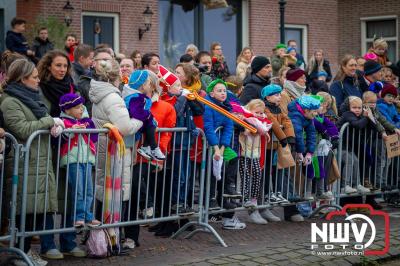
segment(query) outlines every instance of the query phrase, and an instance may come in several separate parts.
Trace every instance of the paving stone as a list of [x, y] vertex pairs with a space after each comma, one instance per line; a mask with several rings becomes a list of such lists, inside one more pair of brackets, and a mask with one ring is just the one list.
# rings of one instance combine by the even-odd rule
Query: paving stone
[[267, 257], [269, 258], [277, 261], [286, 260], [288, 259], [288, 257], [280, 254], [275, 254]]
[[197, 266], [209, 266], [213, 265], [213, 264], [206, 262], [200, 262], [196, 263], [190, 265]]
[[258, 258], [253, 258], [252, 261], [263, 264], [264, 265], [274, 262], [275, 262], [275, 260], [265, 257], [260, 257]]
[[353, 265], [344, 259], [338, 259], [336, 261], [335, 259], [335, 263], [338, 265], [343, 266], [348, 266]]
[[325, 262], [321, 262], [321, 265], [326, 266], [337, 266], [338, 264], [333, 261], [323, 261]]
[[344, 259], [352, 264], [360, 263], [360, 257], [358, 256], [347, 256], [345, 257], [344, 258]]
[[229, 262], [225, 260], [219, 259], [213, 259], [206, 261], [208, 262], [215, 265], [220, 265], [229, 264]]
[[250, 258], [249, 256], [241, 255], [232, 255], [228, 257], [235, 259], [236, 260], [249, 260]]
[[301, 259], [311, 262], [317, 262], [323, 260], [322, 258], [317, 256], [309, 255], [310, 256], [306, 256]]
[[280, 252], [285, 252], [290, 251], [290, 249], [283, 247], [278, 248], [274, 249]]
[[290, 259], [290, 264], [293, 263], [299, 265], [305, 265], [309, 264], [309, 262], [300, 258], [297, 259], [291, 260]]
[[251, 261], [242, 261], [241, 263], [240, 261], [240, 265], [247, 266], [258, 266], [261, 264]]
[[389, 252], [390, 255], [392, 256], [396, 256], [400, 255], [400, 250], [397, 246], [397, 248], [393, 247], [390, 247]]
[[284, 255], [291, 259], [300, 257], [304, 256], [304, 254], [300, 254], [296, 252], [292, 251], [291, 252], [287, 252], [282, 255]]
[[265, 253], [259, 252], [249, 252], [251, 253], [246, 253], [246, 256], [255, 257], [253, 258], [261, 257], [265, 255]]
[[266, 255], [272, 255], [278, 253], [278, 251], [272, 249], [268, 249], [262, 252], [262, 253]]

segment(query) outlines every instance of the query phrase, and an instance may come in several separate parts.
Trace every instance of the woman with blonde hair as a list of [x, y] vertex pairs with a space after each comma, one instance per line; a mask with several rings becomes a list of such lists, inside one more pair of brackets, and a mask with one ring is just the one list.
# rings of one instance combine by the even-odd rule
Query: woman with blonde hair
[[326, 78], [326, 82], [330, 82], [332, 78], [332, 75], [329, 61], [324, 58], [323, 51], [320, 49], [316, 49], [312, 57], [310, 59], [305, 71], [307, 76], [308, 83], [311, 83], [313, 80], [318, 79], [319, 73], [324, 72], [326, 72], [327, 76]]
[[249, 47], [244, 47], [239, 55], [237, 59], [236, 76], [238, 76], [241, 80], [245, 80], [244, 79], [249, 72], [250, 74], [250, 68], [251, 60], [254, 55], [254, 54], [251, 48]]

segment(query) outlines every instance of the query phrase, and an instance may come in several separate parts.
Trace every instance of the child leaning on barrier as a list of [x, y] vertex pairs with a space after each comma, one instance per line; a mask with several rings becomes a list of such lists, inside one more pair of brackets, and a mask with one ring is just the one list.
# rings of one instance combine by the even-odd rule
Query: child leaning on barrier
[[312, 158], [312, 164], [308, 165], [307, 173], [309, 180], [307, 184], [306, 198], [313, 198], [311, 194], [312, 188], [312, 184], [311, 180], [316, 180], [316, 197], [320, 199], [333, 199], [333, 195], [331, 191], [327, 190], [326, 184], [329, 171], [332, 161], [332, 157], [333, 156], [332, 150], [337, 148], [339, 137], [338, 129], [325, 115], [332, 103], [332, 98], [327, 92], [319, 92], [317, 96], [312, 96], [321, 101], [320, 107], [318, 110], [318, 115], [312, 120], [317, 131], [317, 136], [318, 144], [316, 152]]
[[[213, 168], [217, 169], [213, 172], [217, 180], [221, 179], [221, 175], [222, 163], [226, 154], [225, 150], [230, 151], [230, 154], [235, 153], [234, 151], [230, 149], [233, 134], [234, 124], [232, 120], [208, 106], [205, 106], [204, 119], [204, 132], [207, 140], [210, 146], [213, 147]], [[232, 112], [232, 107], [227, 98], [227, 93], [226, 84], [222, 79], [217, 79], [212, 81], [207, 88], [207, 94], [206, 99], [229, 112]], [[212, 185], [210, 200], [210, 208], [217, 208], [218, 204], [215, 193], [215, 189]], [[227, 180], [227, 182], [233, 182], [236, 180]], [[215, 131], [221, 127], [219, 132]], [[214, 179], [211, 184], [215, 184]], [[231, 157], [238, 157], [237, 156], [229, 156]]]
[[377, 106], [380, 113], [385, 117], [387, 121], [396, 126], [396, 128], [400, 128], [400, 114], [397, 109], [395, 103], [395, 99], [397, 98], [398, 94], [396, 87], [391, 84], [387, 83], [385, 83], [381, 92], [381, 97], [377, 102]]
[[[86, 222], [88, 226], [99, 226], [101, 222], [95, 219], [92, 210], [93, 196], [92, 171], [92, 167], [95, 161], [96, 148], [94, 144], [97, 140], [97, 134], [88, 134], [83, 134], [73, 133], [68, 135], [64, 134], [60, 154], [61, 158], [60, 165], [67, 167], [68, 177], [68, 184], [70, 191], [70, 199], [72, 203], [71, 208], [72, 212], [71, 214], [75, 227], [82, 227]], [[66, 129], [95, 129], [94, 123], [89, 117], [82, 97], [76, 94], [70, 93], [62, 96], [59, 104], [61, 111], [60, 117], [63, 121]]]
[[[366, 91], [363, 95], [364, 112], [366, 112], [369, 120], [368, 128], [372, 133], [374, 137], [370, 141], [369, 146], [370, 146], [369, 150], [372, 154], [374, 159], [374, 164], [376, 161], [375, 170], [375, 181], [374, 179], [375, 188], [382, 188], [386, 187], [387, 176], [387, 172], [390, 164], [390, 160], [387, 160], [386, 154], [386, 150], [384, 142], [387, 138], [389, 134], [394, 134], [400, 135], [400, 129], [397, 128], [387, 120], [385, 118], [377, 109], [377, 98], [376, 94], [370, 91]], [[375, 132], [379, 133], [375, 139]], [[367, 184], [373, 188], [374, 188], [371, 184]]]
[[371, 191], [360, 183], [360, 168], [359, 159], [365, 150], [365, 145], [362, 144], [366, 136], [365, 130], [368, 124], [367, 112], [363, 112], [362, 102], [361, 98], [354, 96], [349, 96], [340, 107], [342, 114], [337, 123], [337, 127], [341, 129], [345, 123], [349, 123], [349, 127], [343, 132], [342, 141], [341, 154], [342, 154], [340, 163], [343, 165], [341, 175], [343, 180], [342, 182], [343, 192], [346, 194], [357, 193], [355, 192], [365, 193]]
[[[249, 208], [256, 208], [258, 200], [261, 195], [260, 191], [262, 183], [262, 176], [260, 162], [260, 158], [263, 151], [261, 148], [261, 136], [267, 136], [267, 142], [269, 142], [269, 137], [268, 132], [272, 125], [270, 121], [266, 118], [265, 112], [265, 105], [263, 101], [259, 99], [253, 99], [246, 105], [246, 109], [252, 114], [252, 117], [243, 118], [245, 121], [253, 125], [258, 129], [256, 134], [251, 133], [247, 128], [239, 135], [239, 140], [241, 148], [239, 170], [242, 181], [242, 185], [244, 189], [244, 207]], [[251, 214], [259, 216], [258, 211], [256, 209], [257, 214]]]

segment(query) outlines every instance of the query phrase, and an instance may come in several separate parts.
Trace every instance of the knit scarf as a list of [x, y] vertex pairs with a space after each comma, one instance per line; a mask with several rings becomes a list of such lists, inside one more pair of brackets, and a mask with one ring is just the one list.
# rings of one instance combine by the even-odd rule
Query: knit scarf
[[66, 75], [63, 80], [58, 80], [52, 77], [47, 81], [41, 81], [40, 86], [45, 97], [51, 104], [50, 113], [50, 115], [54, 117], [58, 117], [60, 115], [61, 111], [59, 105], [59, 100], [62, 95], [69, 93], [73, 93], [74, 91], [74, 85], [72, 79], [69, 75]]
[[287, 91], [290, 94], [296, 99], [304, 95], [304, 91], [305, 93], [306, 86], [301, 86], [297, 83], [293, 81], [285, 80], [284, 87]]
[[106, 169], [105, 188], [105, 195], [104, 222], [109, 224], [119, 222], [121, 218], [120, 216], [121, 204], [122, 175], [123, 171], [123, 163], [125, 152], [125, 144], [122, 136], [116, 127], [110, 123], [106, 123], [104, 127], [109, 129], [109, 139], [107, 153]]
[[198, 93], [200, 91], [201, 87], [201, 83], [200, 81], [196, 81], [195, 83], [190, 86], [183, 86], [184, 88], [189, 90], [191, 92], [196, 92]]
[[10, 96], [17, 98], [19, 100], [31, 110], [37, 119], [41, 119], [43, 117], [47, 116], [48, 110], [44, 103], [40, 101], [40, 96], [39, 91], [35, 91], [33, 90], [21, 83], [12, 82], [11, 84], [7, 85], [6, 89], [3, 91], [6, 93]]

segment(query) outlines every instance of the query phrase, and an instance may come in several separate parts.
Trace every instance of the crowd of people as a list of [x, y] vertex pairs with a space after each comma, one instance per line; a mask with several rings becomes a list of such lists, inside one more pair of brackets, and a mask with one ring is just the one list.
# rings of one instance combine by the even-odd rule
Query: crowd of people
[[[106, 43], [93, 47], [79, 42], [74, 34], [66, 35], [64, 51], [55, 49], [49, 39], [47, 29], [41, 28], [32, 45], [28, 44], [23, 34], [27, 22], [15, 17], [6, 39], [7, 50], [1, 56], [2, 85], [0, 103], [1, 116], [0, 138], [8, 131], [23, 145], [32, 133], [41, 129], [48, 129], [52, 134], [32, 143], [31, 150], [38, 158], [33, 158], [29, 168], [26, 215], [26, 229], [33, 229], [33, 214], [37, 215], [36, 225], [48, 229], [54, 227], [53, 212], [63, 212], [58, 205], [57, 184], [53, 167], [46, 165], [48, 157], [61, 156], [60, 167], [69, 167], [68, 183], [73, 196], [77, 193], [76, 203], [71, 199], [72, 206], [76, 206], [74, 214], [67, 213], [67, 227], [99, 226], [102, 218], [92, 211], [94, 201], [102, 204], [105, 187], [106, 170], [103, 163], [107, 156], [107, 136], [82, 134], [73, 141], [62, 144], [59, 155], [52, 154], [50, 138], [57, 138], [67, 129], [103, 128], [107, 124], [112, 124], [125, 139], [125, 151], [122, 187], [122, 220], [137, 220], [137, 203], [127, 204], [128, 199], [137, 199], [138, 180], [166, 167], [171, 174], [171, 195], [158, 194], [156, 199], [171, 197], [172, 209], [180, 214], [189, 215], [194, 212], [188, 199], [194, 177], [191, 169], [201, 162], [200, 156], [193, 153], [193, 146], [199, 135], [198, 127], [204, 131], [207, 143], [213, 150], [213, 178], [224, 181], [211, 182], [209, 209], [219, 208], [221, 204], [228, 209], [244, 206], [249, 209], [249, 221], [258, 224], [281, 221], [268, 209], [258, 209], [263, 194], [270, 201], [281, 202], [296, 201], [295, 188], [291, 185], [293, 177], [282, 174], [277, 156], [280, 150], [288, 150], [308, 180], [304, 195], [306, 199], [333, 200], [333, 195], [327, 182], [333, 158], [332, 151], [338, 148], [340, 128], [347, 122], [352, 133], [365, 129], [380, 135], [369, 144], [382, 146], [390, 134], [400, 135], [400, 107], [398, 80], [400, 63], [389, 62], [387, 55], [388, 43], [382, 38], [375, 39], [371, 48], [364, 56], [346, 55], [342, 58], [335, 76], [322, 49], [316, 50], [308, 61], [299, 53], [295, 40], [289, 40], [287, 44], [277, 44], [270, 56], [256, 55], [250, 47], [245, 47], [238, 56], [235, 74], [228, 68], [220, 42], [211, 43], [210, 51], [199, 51], [195, 45], [189, 44], [179, 63], [172, 70], [160, 65], [160, 58], [157, 53], [133, 51], [130, 56], [115, 53]], [[353, 178], [343, 182], [342, 191], [346, 194], [370, 192], [375, 187], [363, 177], [364, 170], [360, 162], [367, 159], [364, 153], [367, 144], [344, 138], [342, 147], [350, 146], [354, 149], [342, 151], [342, 173], [352, 173]], [[25, 238], [24, 251], [39, 265], [47, 265], [43, 259], [62, 259], [66, 254], [78, 257], [86, 257], [86, 252], [76, 244], [76, 232], [60, 233], [60, 249], [56, 248], [53, 234], [40, 235], [41, 255], [31, 251], [31, 237]], [[187, 220], [163, 222], [148, 228], [159, 237], [172, 236]], [[126, 226], [121, 240], [122, 246], [129, 249], [138, 246], [139, 226]], [[256, 128], [256, 133], [235, 123], [216, 109], [192, 97], [194, 93]], [[222, 215], [224, 229], [238, 230], [247, 227], [232, 211]], [[285, 207], [285, 220], [299, 223], [304, 219], [293, 204]], [[388, 166], [385, 149], [373, 150], [378, 159], [376, 165], [362, 165], [382, 170]], [[174, 137], [168, 132], [156, 133], [156, 128], [176, 128], [188, 128], [185, 132]], [[146, 206], [146, 216], [159, 216], [156, 210], [167, 208], [159, 200], [158, 206]], [[11, 167], [14, 154], [10, 152], [5, 156], [6, 168]], [[386, 184], [386, 175], [377, 174], [375, 183]], [[266, 173], [274, 177], [271, 184], [261, 178]], [[329, 153], [317, 153], [317, 149], [327, 146]], [[92, 179], [92, 170], [98, 175], [95, 185]], [[136, 162], [139, 156], [143, 159], [140, 168]], [[6, 169], [7, 177], [11, 179], [11, 169]], [[172, 159], [171, 150], [179, 150]], [[138, 133], [144, 137], [131, 138]], [[372, 199], [374, 207], [380, 206]], [[20, 174], [24, 170], [20, 162]]]

